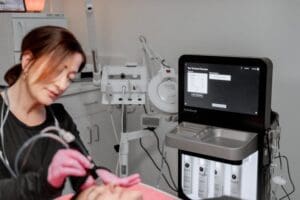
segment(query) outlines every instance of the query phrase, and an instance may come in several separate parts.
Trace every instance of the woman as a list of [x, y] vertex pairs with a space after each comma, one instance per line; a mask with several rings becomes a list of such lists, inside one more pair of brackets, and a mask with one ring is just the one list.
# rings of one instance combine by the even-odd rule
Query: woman
[[[0, 99], [1, 118], [0, 173], [0, 199], [52, 199], [60, 195], [67, 177], [72, 177], [71, 182], [74, 189], [77, 190], [88, 187], [94, 184], [95, 180], [90, 176], [86, 179], [88, 169], [92, 168], [92, 164], [89, 159], [82, 155], [78, 149], [63, 149], [61, 145], [54, 141], [44, 141], [37, 142], [30, 147], [30, 152], [25, 155], [18, 163], [20, 174], [16, 174], [13, 168], [17, 151], [29, 138], [40, 133], [44, 128], [54, 125], [58, 120], [60, 128], [72, 133], [81, 144], [79, 134], [74, 123], [69, 115], [61, 104], [53, 104], [56, 99], [63, 94], [75, 77], [76, 73], [81, 71], [85, 65], [86, 61], [86, 57], [79, 43], [73, 35], [73, 34], [64, 28], [52, 26], [45, 26], [34, 29], [25, 36], [22, 42], [21, 51], [21, 63], [14, 66], [5, 74], [5, 79], [8, 84], [8, 88], [1, 92]], [[97, 173], [104, 183], [111, 183], [123, 186], [130, 186], [140, 182], [139, 175], [137, 174], [124, 178], [120, 178], [104, 169], [98, 169]], [[84, 184], [81, 183], [84, 178]]]
[[141, 192], [137, 190], [131, 190], [111, 184], [107, 184], [107, 185], [96, 186], [92, 186], [84, 190], [77, 196], [69, 199], [76, 200], [143, 200], [143, 196]]

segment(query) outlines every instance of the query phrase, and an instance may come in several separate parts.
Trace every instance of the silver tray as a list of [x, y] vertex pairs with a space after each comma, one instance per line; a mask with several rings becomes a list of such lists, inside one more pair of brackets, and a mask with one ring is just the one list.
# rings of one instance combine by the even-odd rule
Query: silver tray
[[180, 124], [173, 132], [166, 134], [166, 145], [172, 147], [191, 152], [214, 157], [234, 161], [238, 161], [242, 160], [252, 153], [257, 150], [257, 133], [240, 131], [228, 129], [219, 128], [215, 127], [208, 127], [201, 125], [190, 123], [184, 123]]

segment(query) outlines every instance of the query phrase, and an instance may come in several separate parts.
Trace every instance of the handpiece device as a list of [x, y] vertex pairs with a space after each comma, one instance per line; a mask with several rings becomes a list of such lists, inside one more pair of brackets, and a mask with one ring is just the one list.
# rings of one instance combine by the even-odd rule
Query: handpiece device
[[63, 139], [64, 140], [68, 143], [71, 148], [79, 149], [83, 155], [84, 155], [89, 158], [90, 161], [93, 165], [93, 167], [86, 172], [88, 172], [84, 179], [83, 178], [80, 184], [81, 185], [85, 182], [88, 176], [91, 175], [96, 181], [99, 177], [96, 171], [98, 168], [94, 161], [91, 158], [88, 152], [81, 142], [78, 141], [74, 135], [66, 131], [62, 130], [61, 130], [59, 134]]
[[[85, 156], [90, 158], [90, 156], [88, 152], [80, 142], [79, 143], [76, 139], [72, 141], [73, 142], [68, 143], [71, 148], [75, 148], [79, 149], [82, 153], [84, 156], [85, 154]], [[91, 174], [94, 179], [97, 179], [99, 177], [97, 173], [96, 172], [97, 167], [95, 163], [91, 158], [90, 161], [93, 164], [93, 168], [92, 168], [88, 170], [88, 174]]]

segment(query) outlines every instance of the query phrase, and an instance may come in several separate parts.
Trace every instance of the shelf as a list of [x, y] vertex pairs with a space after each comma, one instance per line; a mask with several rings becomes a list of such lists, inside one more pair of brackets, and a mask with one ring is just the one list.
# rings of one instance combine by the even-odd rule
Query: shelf
[[71, 84], [70, 87], [66, 90], [62, 96], [63, 97], [67, 96], [74, 95], [87, 92], [98, 90], [100, 91], [100, 87], [95, 86], [92, 82], [75, 82]]

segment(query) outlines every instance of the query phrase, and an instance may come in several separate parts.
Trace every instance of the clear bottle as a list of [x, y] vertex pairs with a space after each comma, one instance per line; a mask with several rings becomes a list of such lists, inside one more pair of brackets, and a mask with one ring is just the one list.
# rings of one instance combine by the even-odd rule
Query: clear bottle
[[191, 194], [192, 192], [192, 179], [193, 163], [193, 159], [192, 157], [187, 155], [183, 155], [183, 190], [185, 194]]
[[208, 185], [209, 178], [208, 180], [209, 170], [209, 162], [208, 160], [202, 159], [201, 158], [197, 161], [199, 161], [198, 170], [199, 175], [198, 190], [198, 196], [200, 199], [207, 198], [208, 196]]
[[215, 162], [214, 180], [214, 197], [219, 197], [223, 195], [224, 191], [224, 164], [219, 162]]
[[239, 198], [241, 197], [241, 177], [242, 173], [241, 172], [242, 170], [240, 165], [232, 165], [231, 168], [231, 185], [230, 190], [231, 192], [231, 196]]

